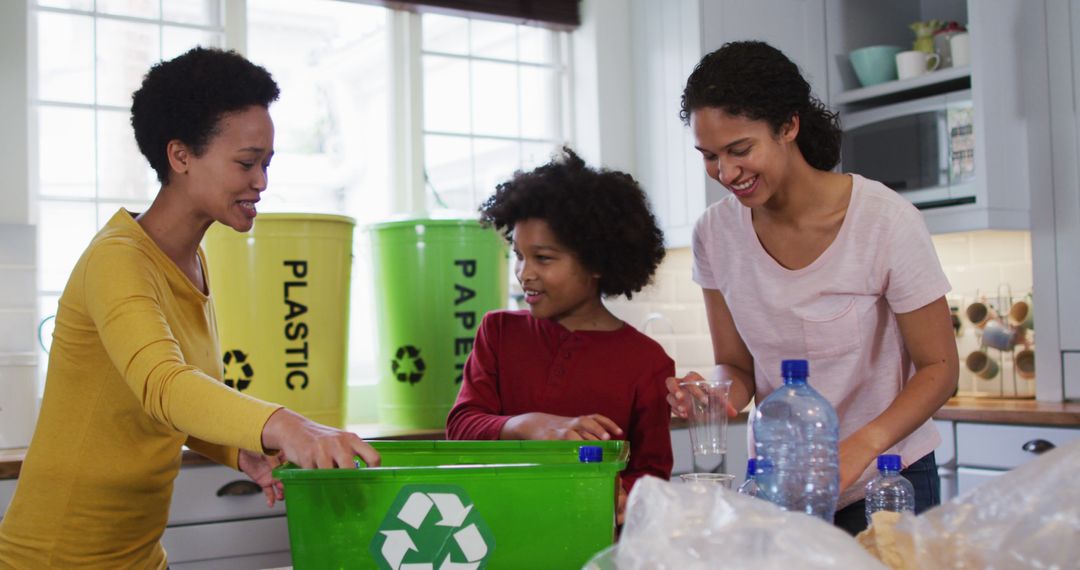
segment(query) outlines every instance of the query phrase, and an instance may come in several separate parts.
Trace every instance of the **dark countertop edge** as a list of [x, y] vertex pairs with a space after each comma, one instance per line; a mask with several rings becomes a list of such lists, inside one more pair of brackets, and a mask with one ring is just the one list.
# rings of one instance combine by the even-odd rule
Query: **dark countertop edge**
[[[932, 417], [938, 420], [1061, 427], [1080, 427], [1080, 402], [1059, 403], [1039, 402], [1032, 400], [1010, 400], [969, 398], [953, 398]], [[417, 440], [444, 439], [444, 432], [442, 428], [419, 429], [399, 428], [378, 424], [352, 424], [347, 427], [366, 440]], [[0, 450], [0, 480], [17, 479], [26, 450], [22, 449]], [[182, 456], [182, 466], [217, 465], [213, 461], [196, 452], [185, 449]], [[672, 417], [670, 429], [686, 429], [688, 425], [685, 419]], [[744, 423], [748, 421], [748, 413], [744, 411], [730, 420], [735, 423]]]

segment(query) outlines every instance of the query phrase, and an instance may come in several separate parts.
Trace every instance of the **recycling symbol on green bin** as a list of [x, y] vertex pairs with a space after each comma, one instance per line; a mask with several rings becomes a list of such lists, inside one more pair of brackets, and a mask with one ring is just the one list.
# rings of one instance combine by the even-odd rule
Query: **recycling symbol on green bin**
[[225, 368], [224, 375], [224, 383], [231, 388], [235, 388], [239, 391], [243, 391], [248, 388], [253, 379], [253, 367], [247, 361], [247, 355], [239, 349], [224, 352], [223, 360]]
[[482, 570], [495, 547], [495, 537], [463, 489], [454, 485], [406, 485], [402, 487], [373, 538], [369, 549], [378, 567], [383, 570]]
[[391, 366], [392, 371], [398, 381], [414, 384], [418, 382], [422, 379], [426, 366], [420, 355], [419, 349], [411, 345], [405, 345], [398, 348], [392, 361]]

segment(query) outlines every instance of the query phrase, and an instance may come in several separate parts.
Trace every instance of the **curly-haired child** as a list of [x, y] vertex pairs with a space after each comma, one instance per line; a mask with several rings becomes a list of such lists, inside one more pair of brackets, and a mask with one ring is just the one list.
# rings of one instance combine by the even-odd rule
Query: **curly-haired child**
[[573, 151], [564, 148], [565, 156], [504, 182], [480, 207], [481, 221], [504, 232], [516, 258], [515, 275], [524, 291], [528, 311], [497, 311], [485, 315], [465, 368], [462, 388], [448, 418], [447, 435], [449, 439], [572, 439], [593, 440], [628, 439], [631, 459], [621, 481], [625, 492], [644, 474], [669, 478], [673, 462], [669, 430], [670, 413], [664, 382], [674, 371], [674, 363], [657, 343], [613, 315], [602, 302], [603, 297], [634, 294], [646, 286], [664, 256], [663, 237], [642, 190], [628, 173], [589, 168]]

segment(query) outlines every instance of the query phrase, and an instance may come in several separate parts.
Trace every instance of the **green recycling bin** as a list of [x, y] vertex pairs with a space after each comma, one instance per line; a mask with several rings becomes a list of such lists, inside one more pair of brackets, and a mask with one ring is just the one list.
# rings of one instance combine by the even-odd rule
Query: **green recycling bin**
[[381, 423], [407, 428], [442, 428], [460, 387], [465, 362], [471, 350], [477, 328], [486, 312], [504, 307], [508, 298], [507, 248], [501, 235], [471, 219], [407, 218], [375, 224], [370, 227], [373, 256], [378, 334], [376, 365], [378, 372], [378, 415]]

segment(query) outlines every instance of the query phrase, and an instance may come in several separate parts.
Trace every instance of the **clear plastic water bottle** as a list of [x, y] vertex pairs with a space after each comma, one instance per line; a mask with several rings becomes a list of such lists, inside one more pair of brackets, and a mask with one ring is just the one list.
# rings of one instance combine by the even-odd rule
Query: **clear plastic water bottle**
[[758, 469], [756, 478], [758, 496], [767, 499], [785, 510], [803, 512], [832, 523], [839, 494], [839, 469], [838, 456], [839, 422], [835, 411], [826, 399], [808, 385], [808, 363], [804, 360], [784, 360], [782, 364], [783, 385], [767, 397], [757, 408], [752, 426], [755, 443], [756, 460], [759, 467], [766, 462], [772, 467], [767, 470]]
[[738, 489], [738, 493], [750, 496], [758, 496], [758, 487], [756, 481], [756, 462], [755, 458], [750, 458], [747, 462], [746, 476], [745, 480]]
[[885, 454], [878, 457], [877, 464], [879, 475], [866, 484], [865, 511], [868, 525], [871, 525], [871, 517], [874, 512], [882, 511], [901, 512], [914, 512], [915, 506], [915, 497], [913, 484], [900, 474], [901, 466], [901, 459], [899, 455]]

